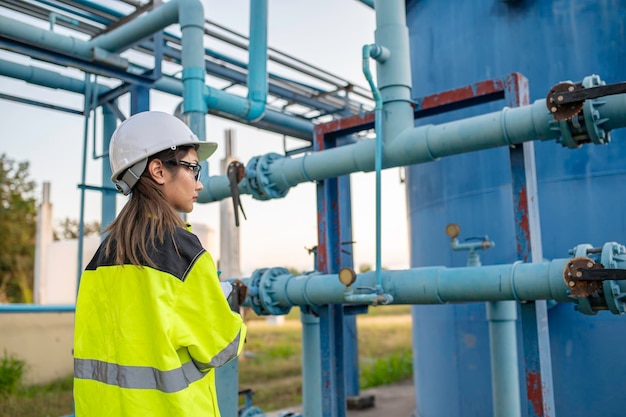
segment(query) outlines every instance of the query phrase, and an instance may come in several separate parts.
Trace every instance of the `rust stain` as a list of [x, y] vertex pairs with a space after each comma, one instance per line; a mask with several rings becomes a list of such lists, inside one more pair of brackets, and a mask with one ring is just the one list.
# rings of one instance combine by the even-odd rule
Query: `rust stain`
[[528, 399], [533, 406], [534, 416], [540, 417], [544, 416], [543, 404], [541, 376], [538, 372], [530, 371], [526, 375], [526, 381], [527, 395]]
[[[520, 189], [517, 207], [517, 212], [519, 213], [520, 217], [516, 219], [518, 222], [519, 227], [522, 232], [523, 236], [518, 244], [518, 253], [523, 254], [523, 259], [524, 261], [528, 260], [528, 255], [530, 251], [530, 232], [529, 228], [528, 205], [527, 194], [526, 187], [524, 186]], [[523, 249], [521, 246], [522, 242], [525, 246]]]

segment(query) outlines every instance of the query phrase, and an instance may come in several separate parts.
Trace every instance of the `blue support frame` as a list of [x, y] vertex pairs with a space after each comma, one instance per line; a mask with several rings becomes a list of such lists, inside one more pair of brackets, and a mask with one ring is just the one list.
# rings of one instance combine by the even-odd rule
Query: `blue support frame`
[[[528, 404], [527, 417], [554, 417], [554, 405], [547, 310], [546, 301], [538, 301], [521, 304], [521, 315], [524, 355], [524, 377]], [[525, 261], [542, 261], [541, 238], [538, 211], [537, 186], [534, 159], [534, 144], [529, 142], [511, 149], [510, 153], [515, 224], [519, 259]], [[529, 104], [528, 80], [520, 73], [512, 73], [505, 77], [482, 81], [463, 87], [415, 99], [414, 118], [418, 118], [442, 113], [498, 100], [505, 99], [510, 107], [515, 107]], [[330, 194], [327, 190], [337, 179], [323, 181], [318, 186], [318, 231], [319, 245], [318, 270], [337, 272], [340, 267], [337, 260], [341, 250], [339, 237], [331, 232], [338, 230], [346, 220], [340, 216], [340, 193]], [[374, 112], [334, 120], [315, 127], [315, 151], [336, 146], [335, 138], [372, 128], [374, 124]], [[341, 373], [345, 373], [346, 369], [328, 368], [335, 365], [326, 355], [337, 354], [337, 350], [330, 351], [326, 343], [339, 342], [344, 346], [344, 340], [329, 340], [322, 342], [323, 396], [331, 396]], [[337, 407], [332, 401], [328, 401], [330, 405], [324, 408], [324, 417], [345, 416], [345, 410], [340, 414], [331, 414], [331, 405]], [[327, 322], [322, 337], [332, 337], [332, 329]], [[345, 393], [343, 389], [339, 394], [345, 401]], [[334, 373], [330, 369], [338, 369]]]
[[[527, 402], [527, 417], [551, 417], [555, 416], [547, 305], [545, 300], [521, 303], [521, 316], [524, 356], [524, 372]], [[542, 252], [535, 165], [534, 142], [527, 142], [520, 146], [510, 148], [510, 157], [513, 201], [518, 259], [525, 262], [541, 262], [543, 257]], [[506, 79], [505, 98], [511, 108], [530, 104], [528, 80], [519, 74], [513, 74]]]
[[[356, 319], [354, 315], [344, 316], [344, 305], [326, 305], [319, 308], [320, 324], [320, 335], [322, 398], [322, 417], [346, 417], [346, 386], [353, 382], [355, 374], [358, 394], [358, 345], [356, 339]], [[317, 188], [318, 222], [318, 248], [316, 270], [325, 273], [338, 273], [339, 269], [346, 266], [352, 267], [352, 251], [344, 250], [344, 244], [352, 242], [351, 210], [350, 199], [350, 180], [348, 175], [319, 182]], [[339, 146], [337, 137], [316, 132], [315, 138], [315, 151]], [[346, 334], [351, 334], [350, 339], [346, 340]], [[354, 385], [349, 393], [353, 395]], [[354, 362], [345, 358], [355, 358]]]

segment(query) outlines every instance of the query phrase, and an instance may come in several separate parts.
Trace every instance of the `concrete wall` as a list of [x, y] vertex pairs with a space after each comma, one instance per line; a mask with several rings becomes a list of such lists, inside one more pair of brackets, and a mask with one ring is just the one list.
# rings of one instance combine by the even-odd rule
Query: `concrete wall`
[[73, 374], [73, 359], [72, 355], [73, 337], [74, 313], [11, 313], [0, 315], [0, 355], [6, 353], [9, 357], [13, 356], [26, 362], [27, 366], [23, 382], [28, 385], [46, 383]]

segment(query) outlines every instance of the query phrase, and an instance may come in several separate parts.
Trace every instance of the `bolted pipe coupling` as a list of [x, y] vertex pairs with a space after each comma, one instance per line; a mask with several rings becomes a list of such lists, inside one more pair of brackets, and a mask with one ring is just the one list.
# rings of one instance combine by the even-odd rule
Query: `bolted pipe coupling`
[[578, 246], [571, 251], [576, 256], [568, 262], [563, 272], [564, 279], [571, 297], [576, 299], [577, 304], [575, 308], [582, 313], [588, 315], [595, 315], [600, 310], [609, 310], [614, 314], [626, 314], [626, 247], [616, 242], [607, 242], [600, 248], [594, 248], [587, 244]]
[[257, 315], [284, 315], [289, 313], [291, 306], [280, 306], [278, 301], [274, 296], [273, 283], [277, 278], [286, 275], [293, 276], [287, 269], [280, 267], [266, 268], [255, 270], [251, 276], [249, 285], [250, 287], [249, 305], [254, 310]]
[[273, 177], [270, 169], [271, 165], [277, 161], [284, 159], [284, 157], [276, 153], [269, 153], [264, 155], [251, 158], [246, 166], [245, 176], [249, 186], [250, 192], [255, 199], [260, 200], [266, 200], [285, 197], [288, 192], [290, 187], [284, 184], [279, 184]]

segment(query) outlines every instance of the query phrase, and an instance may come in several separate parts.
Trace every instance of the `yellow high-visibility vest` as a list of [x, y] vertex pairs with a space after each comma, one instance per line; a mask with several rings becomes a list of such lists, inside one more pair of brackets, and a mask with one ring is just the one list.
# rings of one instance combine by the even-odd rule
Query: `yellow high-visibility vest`
[[106, 258], [103, 243], [83, 273], [76, 306], [74, 352], [74, 391], [76, 417], [136, 417], [219, 416], [213, 368], [220, 367], [241, 353], [247, 330], [240, 315], [231, 311], [220, 285], [213, 259], [202, 247], [197, 237], [186, 230], [178, 227], [174, 235], [166, 236], [164, 243], [148, 253], [157, 266], [114, 265], [115, 253]]

